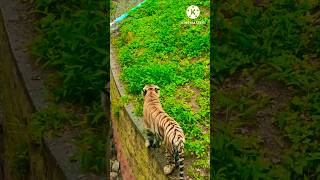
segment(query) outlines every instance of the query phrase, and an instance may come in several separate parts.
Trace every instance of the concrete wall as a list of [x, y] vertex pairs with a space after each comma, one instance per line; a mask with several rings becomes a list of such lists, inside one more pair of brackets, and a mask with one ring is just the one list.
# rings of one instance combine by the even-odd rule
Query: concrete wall
[[132, 107], [129, 105], [122, 106], [124, 105], [119, 104], [121, 96], [125, 95], [124, 89], [120, 82], [119, 77], [120, 68], [116, 61], [116, 57], [113, 51], [111, 51], [111, 65], [110, 82], [111, 104], [111, 115], [112, 120], [113, 136], [117, 152], [118, 160], [120, 161], [121, 171], [122, 175], [124, 179], [155, 179], [159, 180], [163, 179], [167, 179], [162, 170], [162, 168], [154, 154], [148, 149], [144, 145], [146, 136], [143, 132], [143, 127], [142, 120], [136, 116], [132, 112]]
[[[0, 142], [3, 146], [4, 174], [4, 180], [22, 180], [26, 179], [35, 180], [61, 180], [66, 179], [71, 180], [82, 179], [80, 180], [103, 179], [107, 178], [104, 176], [99, 176], [89, 173], [84, 174], [80, 171], [80, 167], [79, 163], [71, 162], [69, 157], [76, 151], [73, 140], [78, 133], [66, 132], [60, 137], [47, 139], [43, 139], [42, 145], [36, 144], [29, 139], [28, 132], [28, 124], [33, 113], [46, 107], [47, 103], [44, 99], [44, 86], [42, 80], [32, 80], [33, 74], [42, 74], [34, 67], [32, 59], [27, 56], [27, 52], [21, 52], [21, 48], [17, 47], [17, 42], [23, 41], [15, 34], [11, 33], [15, 31], [8, 31], [8, 19], [4, 18], [0, 10], [0, 103], [3, 111], [2, 126], [3, 133], [0, 133]], [[13, 29], [18, 27], [9, 27]], [[25, 32], [27, 29], [23, 29]]]
[[14, 179], [45, 179], [46, 172], [46, 168], [44, 165], [44, 159], [41, 153], [38, 152], [38, 148], [34, 148], [29, 142], [27, 134], [27, 125], [34, 110], [34, 107], [26, 90], [22, 81], [20, 73], [16, 66], [16, 62], [12, 53], [3, 20], [2, 14], [0, 14], [0, 76], [1, 102], [3, 109], [3, 132], [4, 154], [4, 171], [5, 177], [3, 178], [7, 180]]

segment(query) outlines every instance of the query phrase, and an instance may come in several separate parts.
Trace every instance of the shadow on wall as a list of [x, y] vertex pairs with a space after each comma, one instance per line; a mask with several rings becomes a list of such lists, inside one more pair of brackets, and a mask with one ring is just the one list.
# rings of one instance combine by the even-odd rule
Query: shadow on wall
[[[4, 180], [4, 164], [3, 155], [4, 151], [3, 146], [3, 118], [4, 118], [1, 105], [0, 103], [0, 180]], [[0, 95], [1, 97], [1, 93]]]

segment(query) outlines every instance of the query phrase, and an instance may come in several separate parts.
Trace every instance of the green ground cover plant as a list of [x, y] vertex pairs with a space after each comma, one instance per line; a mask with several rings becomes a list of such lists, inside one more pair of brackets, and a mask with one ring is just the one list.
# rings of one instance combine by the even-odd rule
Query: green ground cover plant
[[34, 114], [33, 115], [30, 122], [28, 126], [30, 138], [31, 141], [36, 144], [42, 144], [42, 138], [46, 136], [52, 136], [56, 135], [62, 131], [63, 131], [64, 126], [69, 126], [69, 127], [75, 122], [79, 121], [80, 120], [71, 113], [73, 112], [67, 112], [60, 107], [56, 106], [50, 106]]
[[[112, 40], [117, 50], [118, 59], [121, 66], [121, 79], [125, 84], [129, 100], [134, 104], [135, 112], [138, 116], [142, 116], [143, 105], [142, 88], [147, 84], [157, 84], [161, 89], [161, 101], [165, 111], [173, 117], [182, 127], [186, 136], [186, 142], [185, 146], [187, 156], [196, 156], [201, 163], [195, 164], [192, 166], [203, 168], [205, 173], [209, 171], [209, 129], [210, 125], [209, 88], [209, 66], [210, 62], [209, 57], [210, 44], [209, 25], [209, 11], [210, 1], [146, 1], [139, 9], [132, 13], [118, 25], [120, 26], [119, 35]], [[201, 10], [201, 15], [195, 20], [205, 22], [199, 25], [181, 24], [185, 21], [193, 21], [186, 16], [186, 9], [192, 4], [197, 5]], [[201, 176], [208, 178], [208, 173]]]
[[105, 113], [102, 109], [100, 104], [96, 103], [91, 106], [87, 113], [80, 122], [81, 129], [83, 129], [81, 136], [74, 141], [79, 150], [71, 159], [80, 161], [80, 166], [81, 170], [94, 172], [98, 174], [105, 172], [107, 162], [104, 156], [106, 152], [106, 140], [107, 135], [105, 125]]
[[[105, 11], [106, 5], [106, 1], [61, 1], [57, 0], [53, 1], [35, 0], [35, 8], [34, 13], [41, 17], [36, 23], [38, 30], [38, 35], [33, 44], [32, 49], [33, 54], [44, 67], [56, 70], [54, 75], [51, 78], [55, 84], [51, 86], [53, 90], [54, 97], [57, 101], [61, 100], [82, 103], [86, 104], [95, 101], [100, 96], [97, 96], [103, 88], [108, 76], [109, 63], [107, 59], [108, 52], [105, 50], [108, 40], [106, 35], [107, 29], [107, 19]], [[57, 84], [60, 86], [55, 86]]]
[[[216, 44], [215, 50], [217, 54], [212, 63], [212, 74], [214, 79], [213, 94], [216, 100], [214, 104], [215, 121], [214, 126], [215, 132], [212, 139], [212, 164], [211, 175], [216, 179], [320, 179], [320, 145], [319, 141], [320, 133], [319, 129], [320, 121], [319, 117], [320, 111], [319, 106], [320, 88], [319, 21], [320, 17], [319, 2], [315, 1], [248, 1], [241, 2], [230, 0], [216, 3], [215, 30], [213, 34], [213, 40]], [[265, 134], [269, 134], [269, 140]]]
[[[50, 91], [48, 98], [54, 106], [66, 108], [67, 110], [52, 111], [56, 109], [52, 108], [38, 112], [34, 118], [31, 129], [31, 134], [38, 142], [46, 134], [48, 129], [55, 130], [65, 130], [66, 123], [69, 128], [79, 128], [82, 130], [81, 135], [75, 142], [79, 150], [70, 160], [80, 162], [81, 169], [85, 172], [89, 171], [94, 172], [99, 174], [105, 172], [106, 161], [105, 158], [105, 147], [106, 137], [103, 120], [104, 120], [104, 114], [100, 104], [100, 93], [103, 88], [109, 79], [109, 69], [108, 52], [106, 49], [108, 41], [107, 32], [107, 1], [101, 1], [73, 0], [69, 1], [53, 0], [32, 0], [34, 6], [33, 12], [37, 17], [35, 24], [37, 31], [37, 36], [31, 47], [32, 54], [40, 65], [47, 71], [48, 76], [46, 80], [47, 87]], [[66, 112], [77, 118], [70, 121], [70, 118], [65, 118]]]

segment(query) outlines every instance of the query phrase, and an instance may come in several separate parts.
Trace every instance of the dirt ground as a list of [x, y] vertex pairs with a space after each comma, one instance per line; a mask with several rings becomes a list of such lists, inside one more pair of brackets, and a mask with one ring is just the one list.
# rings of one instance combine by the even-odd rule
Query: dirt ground
[[137, 5], [138, 4], [144, 0], [128, 0], [130, 1], [124, 0], [114, 0], [112, 1], [114, 5], [114, 10], [115, 11], [111, 12], [110, 22], [111, 22], [121, 15], [129, 10], [133, 7]]
[[[257, 123], [257, 127], [251, 126], [246, 126], [238, 129], [239, 134], [249, 134], [256, 133], [262, 138], [265, 150], [267, 148], [266, 154], [266, 158], [270, 160], [274, 163], [279, 163], [280, 159], [281, 153], [290, 146], [289, 142], [283, 135], [280, 131], [274, 124], [272, 120], [276, 114], [280, 112], [282, 108], [286, 105], [291, 98], [291, 94], [289, 90], [282, 84], [278, 82], [274, 81], [269, 81], [262, 79], [260, 81], [254, 84], [251, 88], [250, 93], [246, 96], [253, 96], [256, 94], [266, 94], [270, 99], [270, 105], [261, 108], [255, 113], [254, 118]], [[240, 75], [230, 78], [223, 86], [219, 88], [222, 91], [233, 91], [242, 87], [248, 86], [249, 82], [249, 78], [244, 78]], [[226, 112], [218, 113], [218, 119], [225, 119], [227, 122], [231, 116], [236, 114], [229, 114]]]

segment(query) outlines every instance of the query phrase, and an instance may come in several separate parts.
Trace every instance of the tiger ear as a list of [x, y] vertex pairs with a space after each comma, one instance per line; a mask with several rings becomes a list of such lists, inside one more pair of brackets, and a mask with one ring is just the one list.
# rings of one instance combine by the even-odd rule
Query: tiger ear
[[144, 97], [146, 95], [147, 91], [146, 89], [143, 89], [142, 93]]
[[160, 89], [159, 87], [155, 87], [155, 91], [157, 94]]
[[143, 96], [145, 96], [147, 92], [147, 90], [146, 86], [144, 87], [142, 92]]

